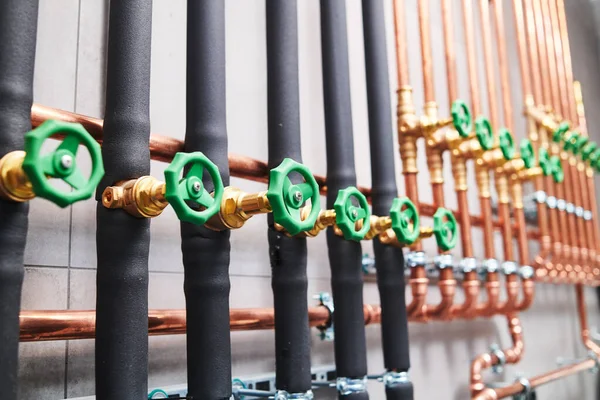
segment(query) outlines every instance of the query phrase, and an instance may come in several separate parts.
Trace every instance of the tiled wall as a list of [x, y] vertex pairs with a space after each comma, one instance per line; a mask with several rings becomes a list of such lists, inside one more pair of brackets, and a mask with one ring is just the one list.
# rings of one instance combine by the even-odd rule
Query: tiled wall
[[[102, 118], [103, 104], [107, 1], [60, 0], [41, 0], [35, 85], [35, 102]], [[43, 200], [32, 201], [23, 302], [23, 309], [92, 309], [95, 305], [95, 204], [90, 200], [62, 210]], [[267, 160], [266, 67], [264, 0], [227, 0], [227, 37], [228, 121], [230, 152]], [[488, 320], [410, 326], [412, 365], [411, 375], [416, 387], [417, 399], [466, 399], [470, 359], [494, 342], [510, 345], [503, 318]], [[152, 131], [183, 139], [185, 122], [185, 0], [154, 1], [151, 107]], [[527, 350], [522, 363], [494, 379], [512, 381], [517, 373], [538, 374], [554, 367], [556, 357], [583, 356], [585, 351], [579, 343], [573, 289], [540, 285], [534, 307], [522, 316]], [[21, 399], [56, 399], [94, 394], [93, 340], [64, 342], [28, 343], [21, 345]], [[317, 175], [326, 172], [318, 0], [300, 0], [299, 4], [301, 108], [304, 160]], [[242, 229], [232, 233], [231, 307], [271, 307], [272, 303], [265, 217], [255, 217]], [[170, 208], [152, 222], [149, 307], [154, 308], [184, 308], [183, 273], [180, 252], [179, 224]], [[358, 183], [370, 186], [367, 115], [360, 0], [347, 0], [354, 130]], [[567, 2], [576, 74], [583, 82], [591, 129], [600, 117], [594, 110], [600, 105], [600, 88], [597, 76], [598, 50], [595, 27], [587, 1]], [[232, 337], [234, 376], [274, 371], [273, 332], [233, 332]], [[150, 338], [150, 387], [185, 382], [185, 340], [183, 336]], [[329, 289], [330, 276], [324, 236], [309, 241], [309, 294]], [[592, 375], [581, 375], [540, 389], [540, 398], [565, 399], [593, 399], [594, 381]], [[409, 0], [407, 14], [411, 77], [415, 90], [415, 104], [422, 105], [419, 42], [415, 0]], [[514, 105], [516, 111], [521, 110], [520, 85], [509, 1], [505, 2]], [[459, 0], [455, 0], [460, 97], [469, 100]], [[379, 326], [367, 327], [370, 373], [383, 371]], [[448, 111], [443, 54], [437, 51], [434, 57], [436, 92], [442, 116]], [[313, 365], [333, 364], [332, 343], [321, 342], [314, 336], [312, 357]], [[394, 93], [395, 75], [391, 0], [386, 0], [390, 76]], [[436, 51], [442, 47], [441, 22], [437, 0], [431, 0], [433, 44]], [[431, 201], [425, 162], [421, 156], [420, 186], [424, 201]], [[373, 282], [365, 284], [365, 302], [379, 303], [377, 290]], [[446, 171], [448, 207], [456, 207], [449, 167]], [[265, 185], [233, 179], [231, 183], [249, 191], [262, 189]], [[597, 306], [593, 292], [588, 295], [593, 324], [596, 320]], [[381, 384], [372, 384], [372, 399], [383, 399]], [[152, 174], [160, 178], [165, 165], [153, 161]], [[524, 123], [520, 116], [515, 124], [517, 137], [523, 137]], [[479, 232], [474, 235], [476, 255], [482, 257]], [[475, 191], [470, 192], [473, 213], [479, 213]], [[401, 193], [403, 189], [398, 161], [396, 168]], [[436, 290], [431, 290], [431, 302], [438, 299]], [[482, 86], [482, 97], [486, 99], [486, 88]], [[371, 252], [368, 242], [363, 252]]]

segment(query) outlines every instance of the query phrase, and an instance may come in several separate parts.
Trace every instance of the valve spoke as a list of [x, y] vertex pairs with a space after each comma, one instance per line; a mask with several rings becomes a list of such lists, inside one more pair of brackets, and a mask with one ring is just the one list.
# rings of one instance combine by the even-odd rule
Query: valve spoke
[[65, 182], [67, 182], [70, 186], [76, 190], [78, 190], [86, 186], [87, 182], [87, 179], [86, 179], [78, 168], [76, 168], [68, 175], [63, 178]]
[[57, 147], [57, 151], [60, 150], [65, 150], [69, 152], [74, 156], [76, 156], [80, 143], [80, 142], [79, 138], [73, 135], [66, 135], [61, 144]]

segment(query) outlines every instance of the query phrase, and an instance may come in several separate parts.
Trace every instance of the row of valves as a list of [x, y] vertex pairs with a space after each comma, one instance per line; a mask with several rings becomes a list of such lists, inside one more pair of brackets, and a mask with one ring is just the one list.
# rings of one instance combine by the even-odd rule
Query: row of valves
[[[356, 187], [350, 187], [340, 191], [332, 210], [321, 210], [319, 186], [308, 168], [290, 159], [286, 159], [277, 167], [270, 171], [268, 191], [250, 194], [233, 187], [224, 187], [217, 166], [200, 152], [176, 154], [171, 164], [165, 169], [163, 182], [148, 176], [117, 183], [105, 189], [102, 195], [102, 204], [108, 208], [122, 208], [133, 216], [147, 218], [158, 216], [170, 203], [180, 220], [209, 227], [214, 230], [239, 229], [252, 215], [272, 213], [276, 228], [291, 236], [313, 237], [331, 225], [336, 233], [348, 240], [368, 240], [378, 236], [383, 243], [401, 246], [410, 245], [423, 238], [434, 236], [441, 251], [451, 250], [457, 242], [456, 220], [451, 212], [441, 207], [435, 212], [433, 227], [421, 227], [417, 208], [407, 197], [395, 199], [388, 216], [371, 216], [367, 199]], [[81, 125], [50, 120], [25, 135], [25, 151], [14, 151], [0, 159], [0, 197], [21, 203], [36, 196], [45, 198], [63, 207], [91, 197], [104, 174], [100, 147]], [[512, 135], [505, 128], [499, 132], [499, 145], [494, 149], [494, 135], [488, 119], [479, 116], [473, 125], [469, 109], [463, 101], [455, 101], [452, 107], [452, 132], [465, 139], [476, 138], [477, 147], [464, 141], [454, 149], [464, 157], [467, 148], [483, 151], [497, 150], [506, 161], [513, 159], [516, 152]], [[559, 157], [550, 157], [545, 149], [539, 149], [537, 166], [531, 141], [524, 139], [519, 146], [523, 169], [535, 173], [553, 176], [557, 183], [564, 179]], [[600, 170], [600, 148], [582, 136], [570, 132], [562, 124], [556, 128], [555, 141], [564, 141], [564, 149], [583, 156], [596, 170]], [[89, 151], [92, 167], [91, 174], [86, 178], [76, 164], [76, 154], [81, 144]], [[43, 155], [42, 148], [45, 141], [51, 137], [63, 139], [54, 152]], [[51, 183], [51, 178], [61, 179], [71, 187], [71, 191], [62, 190]], [[209, 175], [213, 188], [210, 192], [204, 187], [204, 173]]]

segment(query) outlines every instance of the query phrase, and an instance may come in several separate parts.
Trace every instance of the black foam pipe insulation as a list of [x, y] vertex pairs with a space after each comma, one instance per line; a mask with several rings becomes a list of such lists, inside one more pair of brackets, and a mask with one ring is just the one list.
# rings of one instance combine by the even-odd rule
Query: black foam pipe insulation
[[[372, 190], [372, 208], [374, 215], [387, 216], [393, 201], [397, 196], [397, 192], [394, 162], [394, 144], [389, 86], [389, 80], [383, 0], [362, 0], [364, 41], [370, 139]], [[407, 372], [410, 367], [408, 332], [408, 322], [406, 310], [404, 268], [405, 264], [402, 249], [382, 244], [376, 236], [373, 244], [376, 263], [377, 281], [382, 312], [381, 319], [382, 343], [384, 358], [384, 365], [387, 371]], [[413, 398], [410, 381], [386, 387], [387, 400], [407, 400]]]
[[[5, 0], [0, 3], [0, 158], [13, 151], [24, 149], [24, 134], [31, 129], [31, 108], [33, 100], [33, 79], [36, 43], [38, 11], [38, 0]], [[18, 396], [18, 377], [19, 316], [22, 286], [24, 275], [24, 255], [28, 225], [28, 204], [9, 201], [0, 199], [0, 384], [3, 399], [16, 400]]]
[[[230, 252], [230, 230], [213, 231], [203, 226], [182, 222], [181, 229], [184, 272], [184, 290], [186, 299], [187, 339], [188, 398], [196, 400], [230, 399], [232, 392], [231, 353], [229, 310], [230, 281], [229, 276]], [[185, 152], [201, 151], [218, 166], [224, 186], [229, 186], [228, 144], [226, 121], [225, 15], [225, 5], [223, 0], [206, 0], [201, 1], [188, 1], [187, 12], [187, 79]], [[204, 174], [204, 187], [210, 192], [215, 187], [208, 174]]]
[[[311, 389], [310, 350], [310, 330], [308, 320], [307, 287], [307, 244], [305, 238], [289, 238], [274, 228], [272, 215], [269, 214], [268, 242], [272, 275], [272, 287], [274, 298], [276, 366], [276, 389], [291, 393], [305, 393]], [[277, 167], [286, 157], [302, 163], [301, 146], [298, 57], [298, 41], [297, 4], [296, 0], [266, 0], [267, 44], [268, 128], [268, 162], [269, 168]]]
[[102, 151], [105, 168], [105, 175], [96, 193], [97, 207], [97, 230], [96, 235], [97, 261], [96, 344], [95, 352], [96, 398], [100, 400], [127, 399], [147, 399], [148, 353], [148, 262], [150, 238], [150, 220], [131, 216], [122, 209], [106, 209], [100, 201], [103, 189], [122, 180], [135, 179], [150, 173], [149, 137], [150, 133], [149, 113], [152, 0], [114, 0], [110, 3], [108, 44], [106, 102]]
[[[347, 33], [345, 0], [321, 0], [321, 32], [326, 138], [327, 174], [328, 191], [327, 196], [327, 207], [332, 208], [339, 190], [356, 184], [349, 75]], [[338, 379], [343, 378], [360, 379], [367, 375], [366, 349], [363, 307], [363, 274], [361, 266], [362, 249], [360, 243], [346, 240], [336, 234], [330, 227], [327, 231], [328, 252], [331, 269], [331, 282], [335, 310], [333, 320], [335, 328], [335, 360]], [[368, 399], [367, 391], [348, 395], [339, 394], [339, 399]]]

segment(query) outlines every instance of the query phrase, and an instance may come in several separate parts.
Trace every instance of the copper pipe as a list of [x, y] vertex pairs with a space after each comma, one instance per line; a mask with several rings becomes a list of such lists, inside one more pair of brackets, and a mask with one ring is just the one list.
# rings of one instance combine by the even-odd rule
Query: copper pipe
[[458, 206], [458, 212], [455, 214], [458, 222], [461, 228], [461, 242], [463, 253], [463, 257], [468, 258], [474, 257], [471, 230], [471, 220], [468, 213], [469, 208], [467, 194], [467, 190], [456, 190]]
[[472, 114], [477, 117], [477, 116], [481, 115], [481, 105], [477, 62], [476, 53], [475, 39], [474, 18], [472, 6], [472, 0], [463, 0], [463, 16], [464, 32], [467, 60]]
[[585, 347], [596, 354], [598, 356], [600, 356], [600, 348], [591, 338], [590, 332], [588, 324], [586, 307], [584, 291], [582, 283], [575, 286], [577, 306], [578, 314], [580, 322], [580, 332], [582, 341]]
[[[580, 372], [591, 370], [596, 366], [596, 361], [592, 359], [589, 359], [584, 361], [562, 367], [546, 373], [529, 379], [529, 386], [533, 389], [548, 383], [571, 376]], [[519, 382], [516, 382], [508, 386], [500, 388], [487, 388], [472, 398], [472, 400], [494, 400], [501, 399], [517, 395], [523, 392], [526, 388]]]
[[[494, 58], [492, 54], [492, 37], [489, 11], [489, 0], [480, 0], [480, 10], [481, 20], [482, 38], [484, 58], [485, 73], [486, 77], [488, 98], [488, 108], [492, 127], [497, 130], [500, 124], [499, 119], [497, 97], [496, 79], [493, 66], [495, 65]], [[495, 142], [498, 143], [498, 137], [496, 134], [495, 138]]]
[[[486, 389], [483, 379], [483, 371], [501, 362], [495, 354], [485, 353], [478, 356], [472, 361], [471, 368], [471, 382], [470, 384], [471, 396], [474, 397], [478, 395]], [[517, 314], [507, 316], [508, 326], [512, 341], [512, 347], [503, 351], [507, 364], [516, 364], [521, 360], [524, 350], [524, 346], [522, 328], [519, 318]]]
[[491, 201], [489, 197], [484, 197], [480, 196], [480, 206], [482, 214], [483, 225], [484, 247], [484, 257], [487, 259], [494, 259], [495, 257], [494, 240], [493, 235], [492, 214]]
[[411, 302], [407, 306], [407, 313], [410, 320], [415, 320], [421, 322], [425, 322], [426, 304], [426, 300], [428, 285], [429, 281], [424, 267], [418, 267], [410, 269], [410, 275], [409, 284], [411, 288], [412, 298]]
[[535, 0], [534, 4], [538, 6], [537, 10], [536, 23], [540, 25], [539, 29], [543, 36], [540, 41], [539, 35], [538, 37], [538, 41], [541, 46], [542, 42], [546, 47], [546, 55], [548, 64], [548, 79], [544, 81], [550, 86], [551, 96], [551, 104], [555, 112], [559, 112], [560, 102], [560, 93], [558, 85], [558, 81], [556, 61], [554, 54], [554, 44], [547, 0]]
[[496, 35], [499, 68], [500, 74], [502, 102], [503, 106], [504, 125], [509, 131], [513, 132], [514, 129], [512, 103], [510, 87], [510, 81], [508, 65], [508, 58], [507, 54], [506, 43], [502, 0], [493, 0], [494, 13], [495, 17]]
[[[85, 339], [95, 338], [95, 326], [96, 314], [94, 310], [38, 310], [34, 311], [20, 311], [20, 338], [21, 342]], [[258, 308], [256, 309], [232, 309], [230, 313], [231, 331], [264, 330], [274, 329], [274, 310], [269, 308]], [[167, 335], [184, 334], [186, 330], [186, 310], [149, 310], [149, 335]], [[331, 317], [329, 311], [325, 306], [309, 307], [309, 321], [311, 327], [327, 326]], [[379, 323], [381, 311], [378, 305], [364, 305], [365, 324]]]
[[481, 317], [490, 317], [497, 313], [499, 308], [500, 290], [500, 284], [497, 272], [487, 272], [486, 277], [486, 281], [484, 285], [487, 299], [484, 303], [477, 303], [474, 315]]
[[408, 55], [407, 38], [404, 9], [404, 0], [394, 0], [393, 5], [395, 34], [396, 56], [397, 74], [398, 86], [399, 88], [410, 85], [410, 81], [408, 69], [409, 60]]
[[452, 13], [452, 0], [441, 0], [441, 8], [443, 28], [445, 56], [447, 79], [448, 100], [448, 104], [452, 104], [458, 97], [456, 63], [456, 57], [454, 47], [454, 33], [453, 31], [454, 25]]
[[549, 58], [547, 54], [547, 49], [544, 43], [544, 24], [541, 18], [541, 5], [540, 0], [523, 1], [525, 9], [527, 9], [532, 20], [527, 22], [532, 24], [530, 29], [535, 29], [538, 54], [540, 63], [539, 66], [539, 71], [532, 71], [533, 76], [539, 72], [541, 78], [542, 98], [543, 103], [547, 108], [551, 106], [552, 102], [552, 94], [550, 89], [549, 62]]
[[576, 106], [576, 95], [573, 91], [574, 83], [575, 83], [573, 74], [570, 44], [568, 33], [567, 21], [564, 0], [556, 0], [557, 11], [559, 28], [563, 50], [563, 61], [566, 78], [568, 103], [571, 110], [570, 113], [573, 122], [577, 121], [576, 117], [578, 113]]
[[[524, 103], [526, 106], [533, 106], [535, 97], [541, 98], [541, 86], [537, 72], [539, 69], [539, 61], [537, 57], [537, 45], [534, 40], [532, 44], [530, 42], [531, 52], [528, 53], [527, 35], [525, 21], [525, 17], [522, 0], [513, 0], [513, 6], [514, 20], [516, 32], [522, 88], [524, 99]], [[537, 268], [536, 272], [542, 272], [541, 276], [546, 277], [547, 270], [544, 268], [551, 251], [551, 240], [549, 235], [547, 210], [544, 204], [538, 203], [537, 206], [538, 222], [541, 236], [540, 241], [541, 246], [540, 251], [534, 260], [533, 265]], [[540, 142], [540, 138], [538, 134], [538, 129], [534, 121], [529, 117], [527, 123], [528, 135], [532, 140], [536, 154], [539, 154]], [[536, 192], [544, 191], [544, 183], [543, 176], [535, 177], [534, 186]], [[536, 71], [533, 78], [531, 76], [531, 70]], [[518, 228], [520, 230], [524, 229], [524, 225]], [[532, 88], [532, 79], [534, 80], [533, 89]], [[529, 262], [525, 259], [525, 263]], [[521, 256], [524, 254], [520, 252]]]
[[[514, 255], [513, 240], [513, 233], [511, 228], [510, 217], [510, 208], [508, 202], [498, 202], [498, 215], [500, 219], [503, 223], [502, 235], [502, 239], [504, 251], [504, 259], [508, 261], [514, 261], [515, 259]], [[502, 177], [505, 179], [507, 177]]]
[[430, 37], [429, 12], [429, 0], [418, 0], [418, 13], [421, 45], [422, 67], [423, 79], [424, 99], [425, 103], [435, 102], [435, 91], [433, 77], [434, 77], [433, 64], [433, 57]]
[[555, 0], [545, 0], [544, 3], [547, 3], [548, 11], [546, 23], [547, 29], [551, 31], [550, 34], [553, 45], [552, 51], [550, 54], [554, 55], [556, 66], [556, 74], [560, 102], [560, 106], [563, 118], [574, 121], [574, 108], [571, 107], [569, 99], [573, 97], [568, 94], [571, 90], [567, 83], [562, 40], [560, 34], [560, 30], [558, 18], [558, 13]]

